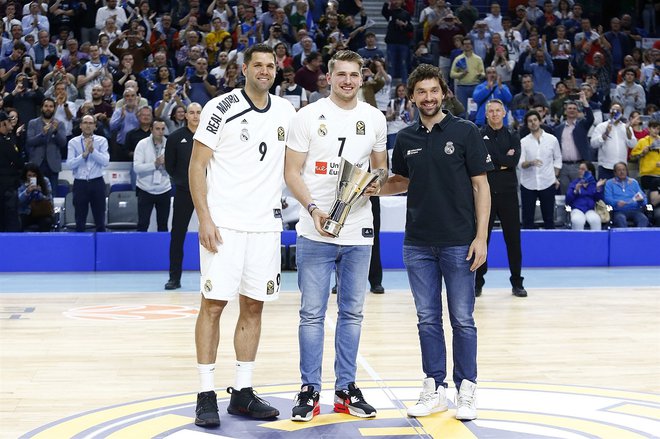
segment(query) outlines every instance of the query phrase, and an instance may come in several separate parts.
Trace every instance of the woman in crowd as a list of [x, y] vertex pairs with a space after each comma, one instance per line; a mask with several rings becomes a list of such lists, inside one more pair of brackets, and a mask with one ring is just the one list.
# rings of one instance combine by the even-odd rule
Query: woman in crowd
[[186, 120], [185, 116], [186, 112], [186, 107], [182, 105], [176, 105], [172, 110], [168, 118], [165, 120], [167, 132], [166, 134], [168, 135], [180, 128], [186, 125]]
[[588, 222], [591, 230], [601, 230], [601, 219], [594, 209], [595, 203], [603, 198], [603, 187], [606, 181], [605, 179], [596, 181], [594, 177], [595, 173], [595, 167], [591, 162], [583, 161], [579, 164], [578, 173], [578, 178], [572, 181], [568, 187], [565, 200], [567, 205], [571, 207], [570, 217], [572, 230], [583, 230], [586, 222]]
[[149, 83], [149, 93], [147, 97], [150, 105], [154, 106], [153, 105], [160, 100], [162, 100], [164, 92], [173, 81], [173, 78], [170, 69], [166, 66], [162, 66], [157, 69], [156, 73], [156, 77], [153, 83]]
[[27, 163], [24, 168], [21, 175], [21, 185], [18, 190], [19, 206], [18, 210], [21, 220], [23, 232], [30, 226], [36, 225], [39, 232], [46, 232], [51, 229], [53, 222], [53, 201], [51, 184], [47, 177], [44, 176], [39, 167], [31, 163]]
[[221, 79], [218, 85], [218, 95], [226, 93], [241, 85], [239, 77], [239, 69], [237, 63], [230, 63], [227, 67], [225, 72], [225, 76]]
[[413, 105], [406, 94], [406, 84], [398, 84], [395, 91], [396, 95], [395, 99], [390, 100], [386, 110], [387, 128], [387, 149], [393, 149], [396, 135], [399, 131], [411, 124], [415, 118]]

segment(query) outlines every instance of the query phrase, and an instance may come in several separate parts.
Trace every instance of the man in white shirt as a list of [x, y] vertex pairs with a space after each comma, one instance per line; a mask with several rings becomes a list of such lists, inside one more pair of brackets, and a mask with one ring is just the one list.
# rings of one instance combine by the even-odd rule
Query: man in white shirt
[[23, 29], [23, 35], [33, 34], [35, 37], [39, 31], [44, 31], [49, 32], [50, 26], [48, 18], [42, 14], [42, 10], [38, 2], [36, 1], [30, 3], [29, 8], [30, 13], [22, 18], [21, 22]]
[[107, 0], [106, 5], [98, 9], [96, 16], [95, 22], [95, 26], [99, 31], [103, 29], [107, 18], [114, 17], [117, 28], [122, 29], [124, 25], [127, 21], [127, 17], [125, 12], [123, 8], [117, 6], [117, 0]]
[[133, 159], [133, 168], [137, 178], [136, 182], [138, 202], [138, 231], [146, 232], [149, 226], [151, 214], [154, 207], [156, 208], [157, 228], [159, 232], [167, 232], [170, 208], [171, 186], [170, 178], [165, 169], [165, 161], [164, 157], [165, 149], [165, 122], [159, 119], [153, 119], [151, 129], [151, 135], [139, 141], [135, 148]]
[[627, 162], [628, 149], [631, 149], [636, 146], [637, 141], [629, 124], [623, 121], [622, 105], [618, 103], [613, 103], [610, 108], [609, 120], [603, 122], [597, 125], [592, 134], [591, 139], [591, 147], [598, 150], [598, 179], [607, 179], [614, 178], [614, 165], [619, 162]]
[[501, 9], [500, 5], [497, 3], [492, 3], [491, 5], [490, 12], [484, 19], [489, 28], [491, 33], [499, 33], [503, 32]]
[[[297, 229], [297, 249], [298, 281], [302, 296], [299, 332], [301, 385], [292, 414], [293, 421], [310, 421], [320, 413], [319, 396], [322, 381], [321, 370], [324, 340], [324, 321], [333, 273], [336, 269], [338, 292], [338, 314], [336, 335], [335, 386], [335, 411], [364, 418], [376, 416], [376, 410], [366, 402], [355, 382], [356, 362], [374, 231], [372, 211], [368, 197], [376, 192], [387, 178], [386, 127], [385, 117], [379, 110], [365, 102], [359, 102], [357, 96], [362, 83], [362, 57], [355, 52], [343, 50], [336, 53], [329, 62], [327, 78], [331, 85], [330, 97], [322, 99], [300, 110], [291, 123], [291, 131], [287, 145], [285, 175], [287, 185], [302, 207]], [[323, 230], [335, 198], [335, 190], [342, 158], [366, 171], [370, 167], [380, 177], [365, 193], [365, 197], [352, 207], [339, 236], [334, 237]]]
[[521, 155], [519, 163], [520, 169], [522, 219], [523, 229], [533, 229], [536, 200], [539, 199], [545, 229], [554, 229], [554, 197], [560, 185], [558, 178], [562, 165], [562, 158], [559, 143], [556, 137], [544, 131], [541, 127], [541, 116], [536, 110], [530, 110], [525, 117], [525, 123], [531, 132], [521, 140]]

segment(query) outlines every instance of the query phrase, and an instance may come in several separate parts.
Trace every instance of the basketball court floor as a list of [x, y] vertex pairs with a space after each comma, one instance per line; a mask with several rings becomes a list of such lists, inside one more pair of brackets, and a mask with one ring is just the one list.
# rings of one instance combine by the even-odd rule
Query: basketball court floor
[[[385, 272], [386, 294], [367, 297], [358, 365], [358, 382], [367, 400], [379, 410], [376, 419], [364, 420], [332, 412], [335, 307], [333, 295], [327, 316], [321, 415], [308, 423], [293, 423], [288, 418], [299, 385], [297, 331], [299, 298], [295, 272], [284, 272], [281, 299], [266, 306], [254, 382], [257, 392], [281, 410], [280, 417], [272, 421], [257, 421], [228, 416], [226, 387], [234, 385], [232, 334], [237, 316], [237, 303], [230, 304], [223, 315], [216, 381], [222, 425], [218, 429], [204, 430], [193, 426], [195, 402], [198, 386], [193, 335], [199, 301], [197, 273], [185, 272], [181, 291], [163, 292], [167, 273], [0, 273], [0, 438], [340, 438], [649, 438], [660, 437], [660, 269], [641, 268], [525, 269], [527, 299], [512, 297], [506, 270], [489, 270], [483, 296], [477, 300], [475, 315], [479, 333], [479, 420], [463, 423], [455, 420], [453, 403], [447, 412], [417, 419], [406, 417], [405, 407], [415, 403], [420, 389], [422, 376], [414, 306], [404, 270]], [[446, 337], [451, 332], [445, 312]], [[450, 383], [448, 397], [452, 400], [455, 393]], [[451, 342], [448, 346], [451, 372]]]

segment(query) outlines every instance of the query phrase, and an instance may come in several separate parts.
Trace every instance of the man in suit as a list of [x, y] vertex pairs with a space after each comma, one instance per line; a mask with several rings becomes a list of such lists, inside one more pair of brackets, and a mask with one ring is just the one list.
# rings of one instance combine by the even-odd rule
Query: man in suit
[[58, 175], [62, 168], [62, 151], [65, 150], [67, 142], [64, 124], [59, 123], [54, 117], [55, 109], [55, 101], [51, 98], [45, 98], [41, 106], [41, 117], [36, 118], [29, 121], [27, 131], [26, 149], [30, 162], [40, 167], [44, 175], [56, 186], [58, 181]]
[[[580, 90], [578, 102], [572, 101], [566, 101], [564, 108], [566, 119], [555, 128], [554, 135], [558, 140], [560, 145], [562, 158], [562, 167], [559, 174], [561, 193], [565, 194], [570, 182], [578, 177], [579, 163], [582, 161], [590, 161], [591, 157], [590, 142], [588, 136], [588, 132], [594, 121], [594, 115], [584, 92]], [[583, 108], [584, 117], [578, 118], [580, 112], [579, 105]]]

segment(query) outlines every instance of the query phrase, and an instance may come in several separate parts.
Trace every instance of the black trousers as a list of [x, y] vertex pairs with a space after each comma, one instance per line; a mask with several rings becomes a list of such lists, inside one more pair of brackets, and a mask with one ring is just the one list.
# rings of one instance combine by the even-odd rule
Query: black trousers
[[138, 207], [138, 222], [137, 231], [146, 232], [149, 226], [151, 214], [154, 207], [156, 208], [157, 230], [160, 232], [168, 232], [168, 218], [169, 218], [171, 191], [168, 191], [162, 194], [151, 194], [137, 187]]
[[[521, 239], [521, 228], [519, 216], [518, 199], [517, 193], [514, 192], [510, 193], [491, 193], [491, 209], [488, 227], [488, 235], [487, 242], [490, 243], [491, 234], [494, 224], [495, 219], [499, 218], [507, 251], [510, 272], [511, 274], [510, 281], [513, 287], [522, 287], [521, 266], [522, 262]], [[477, 269], [475, 288], [482, 288], [485, 283], [484, 277], [488, 269], [487, 262]]]
[[169, 253], [170, 261], [169, 276], [169, 280], [180, 281], [182, 273], [182, 267], [184, 252], [184, 243], [190, 220], [194, 210], [194, 207], [190, 192], [184, 188], [177, 186], [174, 198], [173, 215]]
[[545, 229], [554, 229], [554, 208], [556, 189], [554, 185], [542, 190], [530, 190], [521, 185], [521, 200], [523, 229], [534, 229], [534, 225], [536, 202], [537, 198], [539, 199], [541, 211]]
[[105, 232], [105, 212], [106, 208], [105, 195], [105, 183], [102, 176], [91, 180], [87, 180], [75, 179], [73, 186], [73, 203], [75, 211], [76, 232], [84, 232], [89, 208], [91, 204], [92, 213], [95, 223], [97, 232]]
[[18, 194], [17, 188], [13, 186], [0, 186], [0, 232], [21, 232], [21, 227], [18, 211]]
[[370, 265], [368, 279], [371, 287], [381, 285], [383, 276], [381, 259], [380, 254], [380, 242], [379, 235], [381, 222], [380, 211], [380, 201], [378, 196], [370, 197], [372, 205], [372, 210], [374, 222], [374, 240], [372, 249]]

